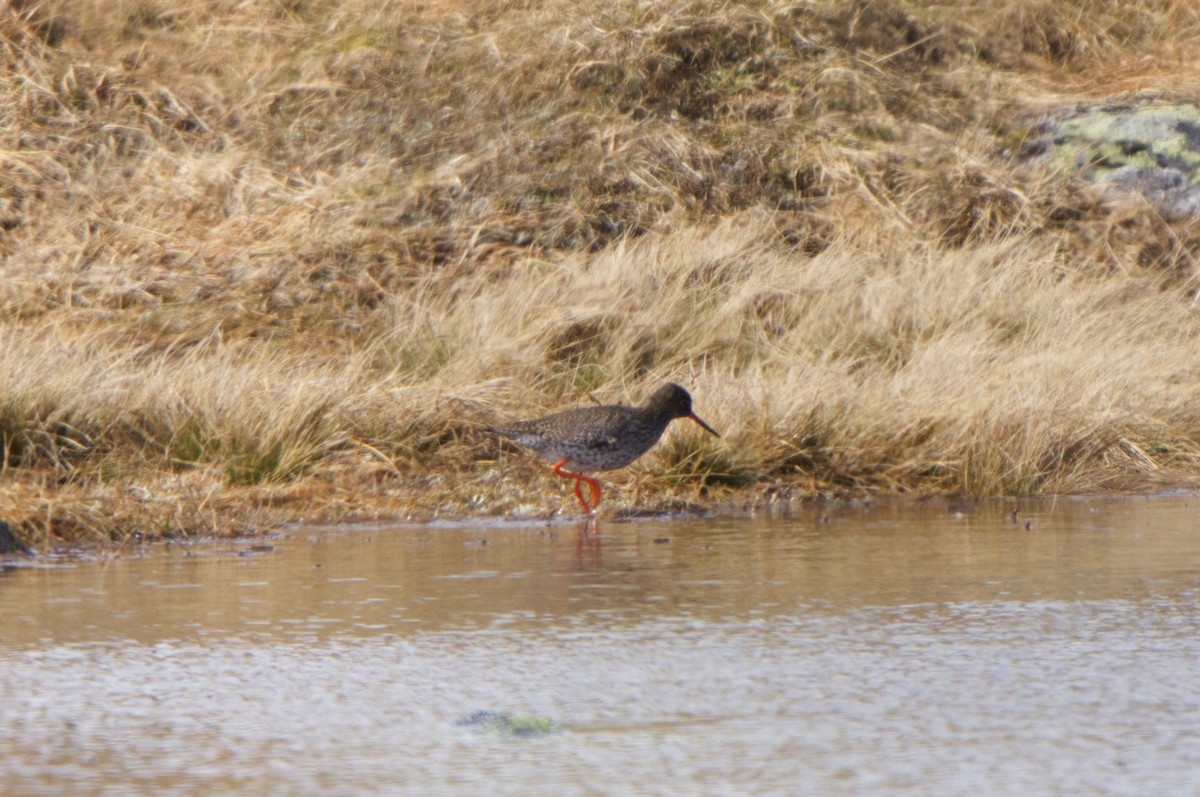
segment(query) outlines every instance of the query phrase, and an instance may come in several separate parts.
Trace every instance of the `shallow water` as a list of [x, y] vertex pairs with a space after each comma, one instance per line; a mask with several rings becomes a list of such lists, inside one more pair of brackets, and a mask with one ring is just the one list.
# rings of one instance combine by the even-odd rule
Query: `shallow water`
[[[227, 544], [157, 547], [138, 557], [0, 572], [0, 794], [488, 794], [1131, 795], [1200, 794], [1200, 499], [1186, 496], [1025, 504], [995, 503], [961, 514], [941, 504], [798, 508], [790, 514], [605, 524], [598, 539], [580, 537], [574, 526], [507, 523], [299, 530], [272, 542], [273, 553]], [[553, 720], [557, 732], [523, 739], [457, 723], [481, 710]]]

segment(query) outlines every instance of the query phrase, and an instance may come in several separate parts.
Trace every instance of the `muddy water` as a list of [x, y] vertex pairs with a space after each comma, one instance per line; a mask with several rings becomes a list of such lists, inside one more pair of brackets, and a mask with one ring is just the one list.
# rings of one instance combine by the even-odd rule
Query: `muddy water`
[[[269, 553], [231, 545], [156, 548], [139, 556], [0, 572], [0, 794], [538, 795], [542, 794], [1123, 795], [1200, 794], [1200, 498], [1077, 500], [1019, 506], [1001, 503], [958, 514], [944, 505], [800, 508], [787, 515], [607, 524], [599, 539], [581, 539], [571, 524], [510, 523], [295, 531], [275, 541]], [[458, 722], [481, 710], [554, 722], [552, 733], [523, 737]]]

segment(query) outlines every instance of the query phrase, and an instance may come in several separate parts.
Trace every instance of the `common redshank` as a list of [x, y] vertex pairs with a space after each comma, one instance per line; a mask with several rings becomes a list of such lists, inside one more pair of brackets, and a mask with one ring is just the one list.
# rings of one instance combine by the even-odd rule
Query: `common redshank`
[[[490, 428], [495, 433], [511, 439], [552, 464], [551, 469], [557, 476], [574, 479], [574, 493], [588, 516], [592, 516], [601, 498], [601, 483], [584, 473], [619, 469], [635, 461], [658, 441], [671, 421], [678, 418], [689, 418], [716, 437], [720, 435], [693, 412], [691, 395], [682, 387], [672, 382], [656, 390], [642, 406], [609, 405], [577, 408], [538, 418]], [[585, 500], [580, 485], [586, 482], [590, 488], [592, 504]]]

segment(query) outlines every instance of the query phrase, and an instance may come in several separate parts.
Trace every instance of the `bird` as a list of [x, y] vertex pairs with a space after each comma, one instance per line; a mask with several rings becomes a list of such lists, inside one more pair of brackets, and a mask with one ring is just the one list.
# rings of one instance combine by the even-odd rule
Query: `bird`
[[[692, 396], [679, 384], [667, 383], [655, 391], [641, 406], [605, 405], [572, 409], [541, 417], [488, 428], [493, 433], [512, 440], [551, 464], [554, 475], [574, 480], [574, 493], [587, 516], [592, 518], [601, 498], [602, 491], [600, 481], [585, 474], [622, 468], [632, 463], [657, 443], [672, 420], [683, 418], [691, 419], [712, 435], [721, 437], [716, 431], [692, 411]], [[590, 487], [591, 503], [585, 500], [581, 487], [584, 482]]]

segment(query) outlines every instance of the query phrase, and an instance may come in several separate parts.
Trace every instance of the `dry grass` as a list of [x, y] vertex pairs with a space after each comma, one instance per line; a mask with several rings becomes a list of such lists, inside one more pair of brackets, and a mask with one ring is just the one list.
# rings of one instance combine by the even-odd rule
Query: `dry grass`
[[1085, 187], [1022, 168], [1014, 157], [1039, 113], [1076, 102], [1151, 92], [1175, 100], [1200, 90], [1200, 11], [1184, 0], [1067, 4], [1027, 0], [942, 6], [912, 2], [612, 3], [344, 2], [46, 2], [13, 3], [0, 12], [0, 158], [0, 413], [0, 516], [44, 546], [58, 539], [241, 530], [299, 518], [521, 511], [554, 506], [550, 480], [475, 431], [478, 424], [596, 398], [636, 401], [663, 378], [693, 386], [701, 414], [726, 434], [719, 442], [680, 429], [630, 473], [620, 500], [660, 503], [740, 489], [760, 496], [882, 490], [1016, 494], [1124, 489], [1196, 475], [1200, 427], [1200, 325], [1194, 305], [1200, 232], [1193, 221], [1166, 222], [1145, 204], [1104, 202]]

